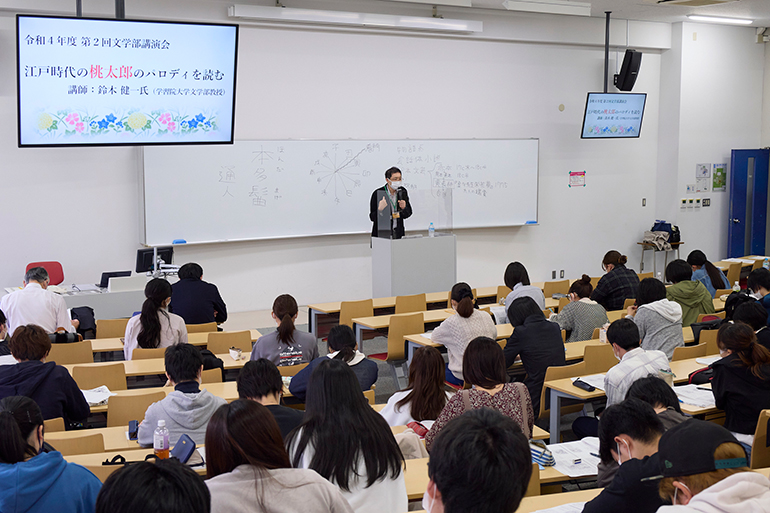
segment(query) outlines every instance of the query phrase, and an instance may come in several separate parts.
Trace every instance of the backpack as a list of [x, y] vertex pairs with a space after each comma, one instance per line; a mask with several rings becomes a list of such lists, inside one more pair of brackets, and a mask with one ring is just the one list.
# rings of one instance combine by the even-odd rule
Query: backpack
[[669, 234], [668, 243], [677, 243], [681, 242], [681, 233], [678, 226], [668, 223], [664, 220], [656, 220], [652, 227], [650, 231], [660, 231], [665, 232]]
[[725, 314], [727, 320], [732, 320], [735, 309], [742, 304], [750, 302], [757, 301], [745, 292], [744, 291], [738, 292], [733, 291], [725, 300]]

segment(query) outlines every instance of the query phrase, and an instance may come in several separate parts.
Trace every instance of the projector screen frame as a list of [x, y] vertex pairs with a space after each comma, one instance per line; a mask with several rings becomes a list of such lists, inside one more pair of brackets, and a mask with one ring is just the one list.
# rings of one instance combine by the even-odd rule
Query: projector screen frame
[[[634, 139], [640, 138], [644, 115], [646, 107], [647, 93], [617, 92], [600, 92], [588, 92], [586, 98], [583, 117], [581, 127], [580, 138], [584, 140], [603, 139], [613, 139], [617, 140]], [[584, 137], [586, 121], [589, 101], [592, 95], [609, 96], [640, 96], [644, 98], [641, 115], [639, 122], [639, 129], [636, 135], [632, 136], [622, 136], [612, 135], [606, 136]]]
[[[212, 145], [233, 144], [235, 140], [234, 136], [237, 90], [238, 55], [239, 45], [239, 24], [233, 23], [213, 23], [148, 19], [118, 19], [99, 17], [81, 17], [58, 15], [36, 14], [27, 14], [17, 13], [15, 26], [17, 91], [16, 92], [17, 114], [17, 148], [55, 148], [78, 147], [105, 147], [128, 146], [166, 146], [189, 145]], [[124, 23], [141, 23], [217, 27], [231, 27], [235, 29], [234, 38], [232, 90], [232, 113], [230, 127], [230, 138], [226, 141], [177, 141], [139, 142], [69, 143], [22, 144], [21, 73], [19, 27], [21, 18], [64, 19], [68, 20], [113, 22]]]

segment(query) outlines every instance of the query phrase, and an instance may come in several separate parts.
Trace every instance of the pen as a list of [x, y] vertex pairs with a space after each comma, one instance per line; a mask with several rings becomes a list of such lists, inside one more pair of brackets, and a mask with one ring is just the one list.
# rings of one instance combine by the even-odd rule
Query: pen
[[710, 388], [700, 387], [696, 387], [697, 390], [712, 391], [712, 389]]

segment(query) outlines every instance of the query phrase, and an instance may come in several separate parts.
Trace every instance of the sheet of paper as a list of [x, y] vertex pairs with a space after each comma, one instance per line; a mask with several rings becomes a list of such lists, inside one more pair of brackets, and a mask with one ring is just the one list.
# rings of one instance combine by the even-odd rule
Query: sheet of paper
[[2, 355], [4, 356], [0, 356], [0, 365], [15, 365], [17, 362], [15, 358], [11, 355]]
[[[580, 380], [589, 384], [600, 390], [604, 391], [604, 382], [605, 374], [603, 373], [601, 374], [597, 374], [585, 376], [581, 376], [579, 377]], [[573, 382], [578, 378], [571, 378]]]
[[504, 306], [494, 306], [489, 309], [493, 315], [495, 320], [496, 325], [504, 324], [508, 324], [507, 314]]
[[431, 339], [432, 331], [430, 331], [423, 333], [422, 336], [430, 340]]
[[577, 441], [547, 445], [552, 452], [556, 461], [554, 468], [558, 471], [570, 477], [576, 477], [597, 475], [597, 466], [600, 462], [599, 453], [599, 439], [595, 437], [587, 437]]
[[755, 260], [748, 259], [728, 258], [723, 261], [738, 263], [749, 264], [753, 264]]
[[81, 390], [86, 400], [90, 406], [94, 406], [107, 403], [109, 396], [118, 395], [110, 391], [106, 386], [102, 386], [89, 390]]
[[696, 362], [700, 364], [708, 366], [722, 358], [721, 356], [717, 356], [713, 357], [702, 357], [696, 358]]
[[578, 502], [576, 503], [570, 503], [561, 505], [546, 509], [538, 510], [533, 513], [582, 513], [583, 510], [586, 503], [584, 502]]
[[691, 385], [675, 386], [674, 390], [682, 403], [705, 408], [711, 407], [715, 407], [715, 399], [712, 391], [699, 389], [698, 385], [689, 384]]
[[770, 258], [769, 256], [752, 256], [747, 259], [755, 261], [758, 260], [763, 260], [766, 258]]

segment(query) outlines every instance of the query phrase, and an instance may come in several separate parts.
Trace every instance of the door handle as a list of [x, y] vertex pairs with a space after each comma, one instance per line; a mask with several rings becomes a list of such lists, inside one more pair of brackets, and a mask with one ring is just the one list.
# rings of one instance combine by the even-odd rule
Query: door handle
[[736, 218], [734, 218], [730, 220], [732, 221], [732, 222], [737, 224], [740, 223], [740, 219]]

